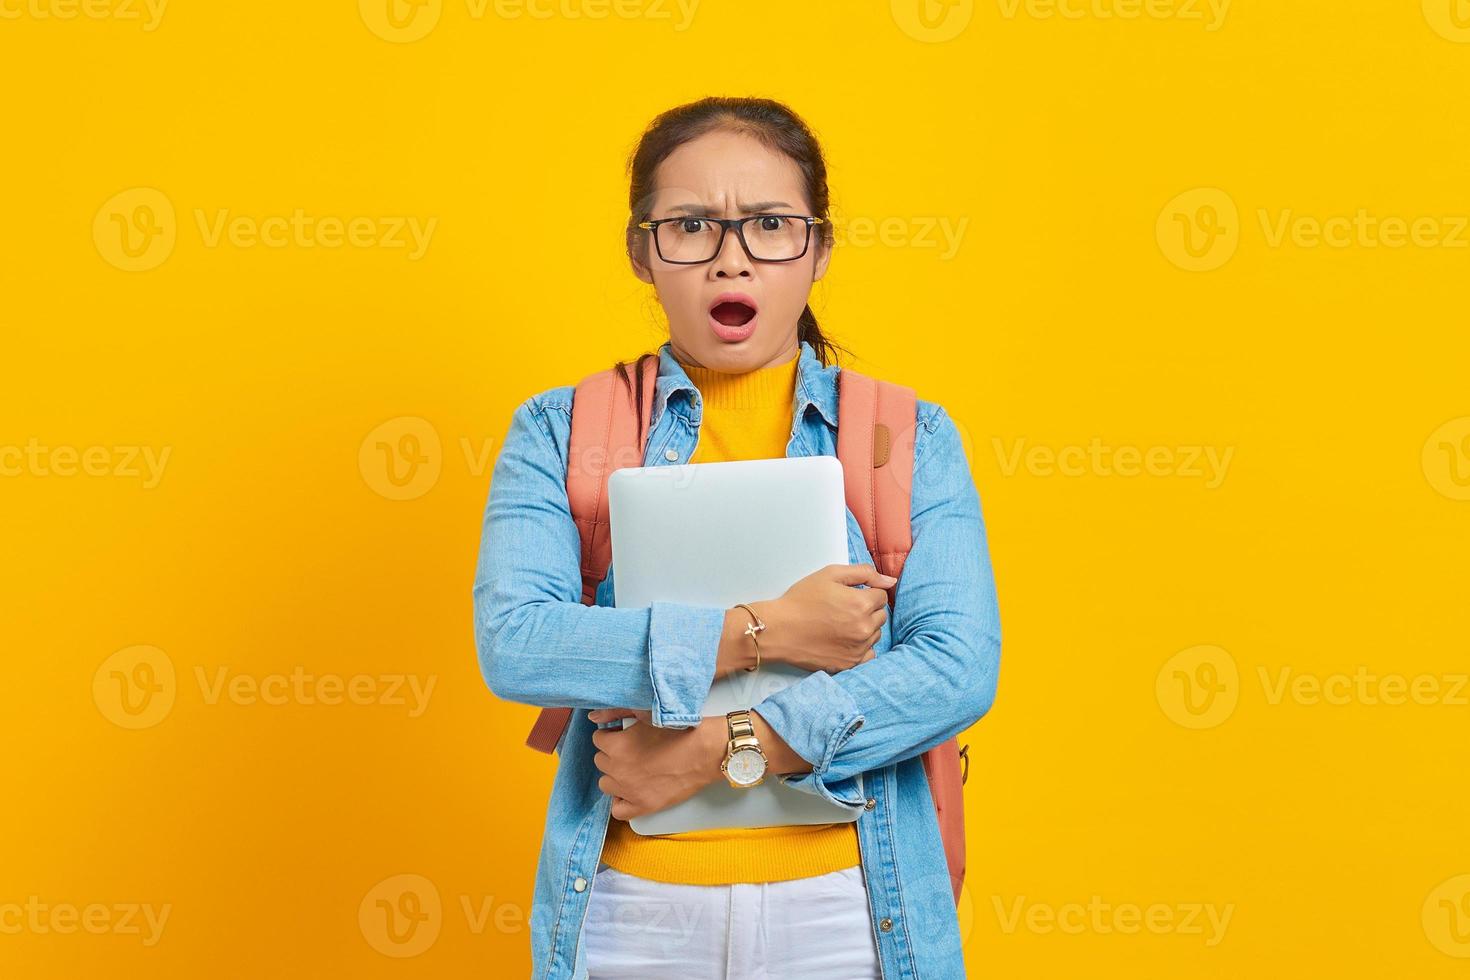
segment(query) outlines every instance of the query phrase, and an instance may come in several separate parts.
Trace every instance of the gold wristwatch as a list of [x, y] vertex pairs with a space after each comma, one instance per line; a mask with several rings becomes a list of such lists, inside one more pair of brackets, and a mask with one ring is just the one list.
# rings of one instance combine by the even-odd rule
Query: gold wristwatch
[[754, 732], [749, 709], [740, 709], [726, 713], [729, 736], [726, 754], [719, 767], [731, 786], [738, 789], [744, 789], [760, 784], [766, 775], [767, 761]]

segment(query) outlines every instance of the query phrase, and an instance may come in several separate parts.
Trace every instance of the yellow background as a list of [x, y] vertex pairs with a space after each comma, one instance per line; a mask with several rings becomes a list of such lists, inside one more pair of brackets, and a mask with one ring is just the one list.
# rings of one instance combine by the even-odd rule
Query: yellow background
[[[788, 4], [703, 0], [688, 19], [671, 3], [481, 7], [456, 0], [388, 11], [371, 3], [169, 3], [152, 28], [140, 3], [2, 0], [0, 72], [6, 87], [0, 249], [0, 446], [42, 452], [0, 478], [4, 555], [0, 903], [169, 907], [163, 935], [0, 930], [0, 972], [9, 977], [522, 976], [530, 972], [527, 915], [552, 760], [521, 746], [535, 711], [492, 698], [475, 663], [469, 594], [491, 461], [518, 402], [661, 343], [657, 304], [620, 255], [627, 151], [657, 111], [708, 94], [769, 94], [804, 113], [825, 141], [842, 246], [812, 302], [829, 333], [861, 356], [852, 366], [915, 386], [963, 425], [988, 525], [1005, 638], [997, 707], [970, 733], [969, 876], [961, 913], [971, 971], [991, 977], [1463, 976], [1470, 947], [1466, 691], [1465, 547], [1470, 536], [1466, 299], [1469, 136], [1470, 12], [1444, 3], [1234, 2], [1221, 19], [1196, 0], [1118, 8], [1106, 3]], [[426, 707], [205, 696], [222, 667], [231, 675], [409, 676], [435, 684]], [[312, 218], [435, 221], [426, 251], [288, 238], [279, 248], [205, 234], [221, 214], [257, 223], [298, 210]], [[1285, 677], [1431, 676], [1441, 695], [1394, 706], [1357, 690], [1338, 705], [1272, 692]], [[1065, 929], [1045, 917], [1088, 905], [1230, 909], [1224, 938], [1179, 927], [1126, 933], [1116, 911]], [[1360, 211], [1441, 231], [1395, 247], [1367, 232], [1316, 245], [1309, 225]], [[373, 924], [377, 898], [417, 888], [425, 929], [399, 947]], [[160, 716], [126, 728], [112, 682], [153, 666]], [[1155, 451], [1155, 471], [1128, 477], [1080, 452]], [[153, 486], [113, 446], [170, 454]], [[427, 466], [396, 487], [380, 454], [401, 448]], [[1189, 446], [1231, 455], [1214, 482], [1189, 466]], [[61, 448], [109, 450], [72, 476]], [[120, 221], [158, 233], [123, 253]]]

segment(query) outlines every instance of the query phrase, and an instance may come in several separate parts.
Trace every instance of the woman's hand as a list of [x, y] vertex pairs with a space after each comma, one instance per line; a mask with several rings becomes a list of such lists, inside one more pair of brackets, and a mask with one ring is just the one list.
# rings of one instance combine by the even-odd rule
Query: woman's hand
[[591, 737], [597, 750], [592, 761], [603, 774], [597, 783], [601, 791], [613, 797], [611, 816], [623, 820], [660, 810], [685, 800], [722, 775], [719, 768], [726, 745], [726, 729], [724, 717], [710, 717], [689, 730], [654, 727], [648, 709], [612, 708], [591, 711], [588, 718], [594, 723], [601, 723], [633, 716], [639, 722], [625, 729], [596, 730]]
[[759, 636], [763, 657], [811, 671], [822, 670], [832, 675], [872, 659], [887, 616], [888, 592], [898, 579], [879, 573], [872, 564], [830, 564], [796, 582], [779, 599], [749, 604], [768, 626]]

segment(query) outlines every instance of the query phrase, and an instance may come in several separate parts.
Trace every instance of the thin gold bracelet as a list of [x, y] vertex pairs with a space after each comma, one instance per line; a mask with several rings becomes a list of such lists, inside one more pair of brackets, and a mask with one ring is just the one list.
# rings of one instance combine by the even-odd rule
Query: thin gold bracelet
[[756, 648], [756, 663], [750, 667], [742, 668], [747, 672], [753, 672], [759, 668], [761, 661], [761, 653], [757, 634], [766, 628], [765, 623], [754, 612], [749, 606], [743, 603], [738, 603], [735, 607], [745, 609], [755, 621], [748, 624], [744, 633], [752, 638]]

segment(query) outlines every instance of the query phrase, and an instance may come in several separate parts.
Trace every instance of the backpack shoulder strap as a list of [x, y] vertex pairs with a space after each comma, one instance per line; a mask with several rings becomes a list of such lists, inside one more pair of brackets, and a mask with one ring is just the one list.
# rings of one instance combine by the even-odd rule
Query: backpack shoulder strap
[[[844, 472], [846, 502], [860, 526], [877, 570], [898, 578], [912, 545], [910, 521], [912, 479], [917, 416], [917, 396], [912, 387], [881, 381], [843, 367], [838, 374], [839, 396], [837, 450]], [[896, 594], [890, 590], [890, 603]]]
[[[641, 466], [648, 437], [658, 364], [657, 358], [647, 358], [643, 363], [642, 404], [635, 407], [627, 386], [618, 378], [615, 369], [602, 370], [583, 379], [574, 390], [566, 478], [568, 501], [581, 538], [582, 602], [593, 606], [597, 587], [606, 576], [611, 557], [611, 545], [607, 483], [612, 472], [623, 467]], [[643, 421], [641, 437], [638, 430], [640, 414]]]
[[[619, 378], [613, 367], [587, 376], [574, 389], [566, 478], [567, 500], [580, 537], [581, 602], [595, 606], [597, 588], [605, 577], [612, 557], [607, 482], [613, 470], [642, 465], [648, 437], [659, 361], [656, 356], [642, 359], [642, 402], [635, 406], [627, 386]], [[554, 751], [571, 716], [571, 708], [560, 707], [541, 710], [525, 744], [547, 754]], [[638, 431], [640, 414], [643, 421], [641, 436]]]

